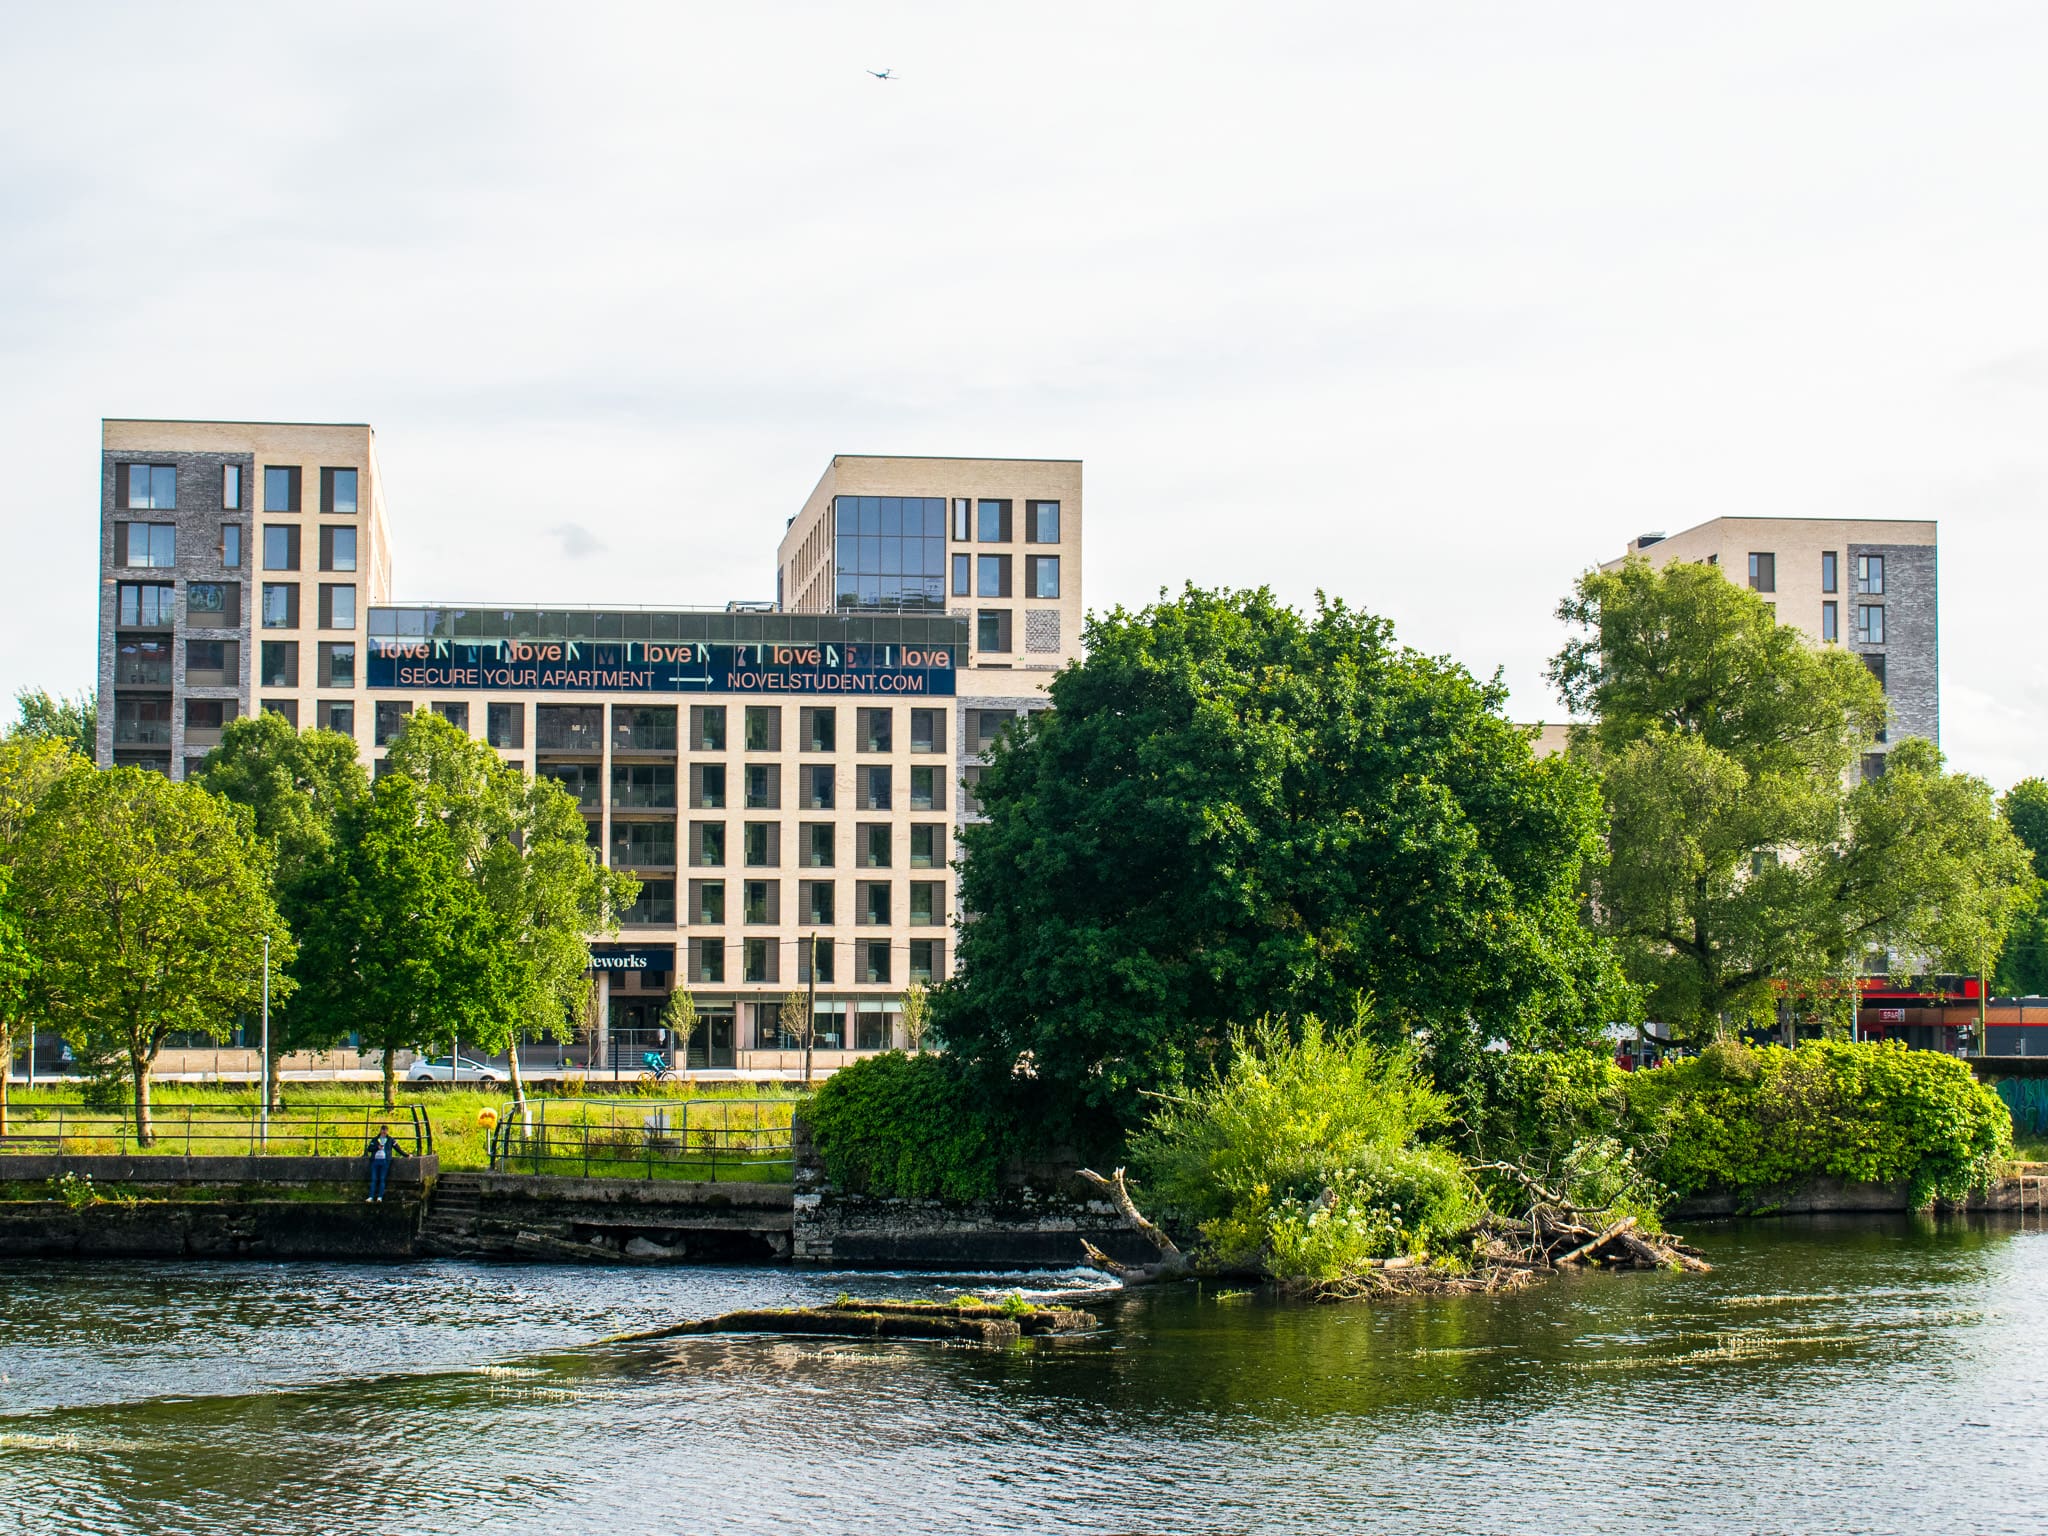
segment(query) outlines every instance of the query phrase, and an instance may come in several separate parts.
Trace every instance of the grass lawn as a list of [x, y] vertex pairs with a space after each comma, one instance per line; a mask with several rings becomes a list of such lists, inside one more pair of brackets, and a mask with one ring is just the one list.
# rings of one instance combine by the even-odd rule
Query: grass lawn
[[[153, 1084], [151, 1102], [157, 1140], [145, 1149], [134, 1141], [132, 1109], [83, 1109], [77, 1087], [15, 1089], [10, 1093], [8, 1130], [11, 1150], [77, 1154], [242, 1155], [266, 1150], [273, 1154], [359, 1155], [378, 1126], [387, 1124], [405, 1152], [413, 1151], [415, 1112], [430, 1125], [433, 1147], [444, 1169], [487, 1168], [490, 1136], [484, 1110], [503, 1120], [512, 1107], [508, 1091], [467, 1088], [401, 1088], [394, 1111], [383, 1109], [381, 1084], [288, 1082], [282, 1088], [283, 1108], [271, 1114], [267, 1141], [258, 1143], [256, 1093], [245, 1085]], [[802, 1093], [776, 1084], [718, 1082], [714, 1084], [635, 1084], [624, 1092], [530, 1099], [533, 1130], [520, 1136], [515, 1171], [599, 1176], [697, 1178], [715, 1176], [787, 1182], [789, 1118]]]

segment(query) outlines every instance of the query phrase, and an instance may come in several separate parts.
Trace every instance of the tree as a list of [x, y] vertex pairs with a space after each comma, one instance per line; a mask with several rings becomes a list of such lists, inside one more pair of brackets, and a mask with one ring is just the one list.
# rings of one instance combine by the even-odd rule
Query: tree
[[42, 689], [22, 689], [17, 694], [17, 721], [7, 735], [34, 740], [60, 742], [90, 761], [97, 755], [97, 701], [91, 693], [83, 691], [74, 696], [54, 696]]
[[264, 938], [279, 962], [291, 962], [294, 942], [270, 895], [268, 853], [254, 835], [247, 812], [201, 788], [128, 767], [101, 771], [74, 756], [35, 814], [16, 872], [22, 909], [40, 958], [42, 989], [73, 1044], [88, 1060], [124, 1069], [133, 1087], [137, 1141], [151, 1143], [150, 1072], [167, 1036], [178, 1032], [225, 1038], [239, 1014], [260, 1002]]
[[5, 1132], [9, 1075], [18, 1041], [33, 1052], [36, 1021], [43, 1011], [38, 947], [11, 872], [27, 844], [30, 829], [51, 787], [63, 777], [75, 757], [68, 744], [18, 732], [0, 739], [0, 1063], [7, 1064], [0, 1072], [0, 1134]]
[[[11, 869], [0, 864], [0, 1136], [6, 1135], [8, 1123], [8, 1094], [17, 1032], [30, 1016], [39, 966], [37, 957], [27, 941], [25, 925], [14, 897]], [[33, 1051], [33, 1033], [28, 1038]]]
[[689, 1046], [697, 1027], [698, 1013], [693, 996], [686, 987], [678, 987], [670, 996], [661, 1013], [662, 1026], [670, 1032], [670, 1038], [681, 1048], [686, 1072]]
[[1377, 1031], [1426, 1036], [1434, 1065], [1452, 1073], [1494, 1037], [1518, 1044], [1583, 1039], [1630, 1007], [1616, 964], [1578, 922], [1579, 866], [1600, 851], [1598, 789], [1574, 762], [1535, 759], [1527, 732], [1503, 718], [1504, 687], [1397, 646], [1388, 623], [1323, 599], [1307, 617], [1258, 592], [1189, 589], [1135, 614], [1118, 609], [1088, 622], [1085, 659], [1052, 681], [1053, 707], [1006, 731], [976, 788], [988, 820], [965, 829], [957, 976], [934, 995], [934, 1028], [994, 1097], [1025, 1096], [1015, 1112], [1050, 1138], [1097, 1146], [1140, 1122], [1146, 1094], [1204, 1078], [1227, 1056], [1231, 1028], [1265, 1017], [1350, 1016], [1361, 993], [1375, 997]]
[[906, 988], [901, 1000], [900, 1011], [908, 1048], [914, 1054], [921, 1054], [930, 1020], [931, 1007], [929, 990], [921, 983], [914, 981]]
[[[326, 729], [301, 733], [279, 714], [269, 710], [228, 723], [219, 744], [204, 758], [195, 782], [250, 810], [256, 834], [271, 851], [274, 889], [281, 913], [295, 931], [305, 924], [308, 877], [331, 848], [338, 820], [366, 803], [370, 787], [352, 738]], [[273, 1009], [264, 1080], [274, 1098], [278, 1092], [277, 1061], [293, 1050], [328, 1048], [340, 1037], [313, 1028], [311, 1016], [288, 1006]]]
[[785, 994], [778, 1011], [779, 1042], [798, 1041], [805, 1053], [805, 1083], [810, 1083], [810, 1073], [814, 1020], [810, 1001], [804, 991], [793, 989]]
[[517, 1049], [522, 1040], [545, 1036], [566, 1039], [587, 1010], [591, 990], [589, 938], [617, 931], [617, 913], [632, 903], [639, 889], [636, 878], [604, 868], [589, 847], [585, 822], [575, 799], [552, 780], [528, 777], [439, 715], [422, 712], [410, 716], [387, 752], [387, 773], [405, 774], [421, 786], [434, 813], [448, 829], [466, 869], [493, 915], [499, 940], [509, 946], [507, 1007], [484, 1022], [479, 1043], [508, 1053], [514, 1102], [525, 1102]]
[[[1997, 965], [1994, 986], [2003, 995], [2038, 996], [2048, 992], [2048, 883], [2044, 883], [2020, 910]], [[2014, 785], [2001, 802], [2001, 812], [2007, 824], [2029, 851], [2036, 881], [2048, 882], [2048, 781], [2035, 776]]]
[[431, 1045], [452, 1029], [480, 1038], [518, 1006], [522, 979], [514, 973], [512, 947], [465, 864], [463, 848], [427, 790], [406, 775], [388, 775], [375, 782], [367, 803], [342, 814], [334, 841], [307, 876], [305, 915], [296, 970], [301, 989], [294, 1006], [313, 1029], [335, 1037], [352, 1033], [383, 1055], [384, 1107], [394, 1106], [396, 1052]]
[[1992, 814], [1988, 789], [1975, 779], [1943, 773], [1938, 754], [1922, 742], [1894, 746], [1884, 775], [1851, 787], [1851, 773], [1886, 721], [1882, 689], [1857, 657], [1836, 647], [1814, 647], [1760, 598], [1703, 564], [1630, 561], [1617, 570], [1588, 572], [1558, 613], [1583, 631], [1565, 644], [1550, 671], [1567, 705], [1591, 720], [1574, 729], [1572, 755], [1598, 773], [1610, 820], [1606, 857], [1590, 870], [1591, 921], [1615, 942], [1652, 1015], [1696, 1036], [1772, 1019], [1784, 1003], [1821, 1017], [1854, 1009], [1856, 979], [1874, 949], [1941, 970], [1974, 972], [1998, 948], [2013, 903], [2017, 845]]

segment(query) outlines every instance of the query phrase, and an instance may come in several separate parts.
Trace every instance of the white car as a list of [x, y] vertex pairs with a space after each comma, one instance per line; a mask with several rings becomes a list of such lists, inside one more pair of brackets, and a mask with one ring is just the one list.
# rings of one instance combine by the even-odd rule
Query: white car
[[458, 1058], [458, 1064], [451, 1070], [451, 1057], [442, 1056], [415, 1060], [408, 1069], [406, 1077], [407, 1082], [458, 1082], [494, 1086], [503, 1081], [499, 1068], [467, 1058]]

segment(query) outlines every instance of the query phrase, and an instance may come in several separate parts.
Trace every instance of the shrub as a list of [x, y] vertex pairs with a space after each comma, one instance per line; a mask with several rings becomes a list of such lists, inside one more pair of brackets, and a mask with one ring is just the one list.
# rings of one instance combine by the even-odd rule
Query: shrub
[[1715, 1188], [1740, 1192], [1827, 1176], [1850, 1181], [1909, 1183], [1915, 1203], [1958, 1197], [1989, 1178], [1996, 1163], [2011, 1152], [2011, 1119], [2000, 1100], [1957, 1059], [1892, 1043], [1811, 1042], [1791, 1049], [1729, 1041], [1712, 1045], [1698, 1057], [1634, 1075], [1627, 1094], [1637, 1133], [1656, 1145], [1655, 1173], [1682, 1195]]
[[1167, 1102], [1132, 1145], [1132, 1156], [1152, 1195], [1176, 1214], [1198, 1222], [1212, 1259], [1228, 1268], [1262, 1264], [1279, 1279], [1310, 1281], [1336, 1279], [1367, 1260], [1423, 1250], [1470, 1227], [1480, 1213], [1475, 1189], [1450, 1150], [1416, 1144], [1419, 1133], [1444, 1121], [1449, 1101], [1419, 1077], [1411, 1054], [1374, 1045], [1362, 1015], [1348, 1028], [1328, 1032], [1313, 1016], [1303, 1021], [1297, 1040], [1272, 1020], [1233, 1034], [1230, 1067], [1187, 1095]]
[[950, 1057], [887, 1052], [858, 1061], [833, 1073], [799, 1112], [811, 1130], [820, 1159], [834, 1184], [846, 1190], [889, 1196], [967, 1201], [992, 1198], [997, 1192], [1007, 1139], [972, 1102]]
[[1522, 1162], [1539, 1167], [1558, 1163], [1581, 1144], [1620, 1134], [1627, 1108], [1626, 1074], [1608, 1056], [1593, 1052], [1527, 1051], [1523, 1052], [1487, 1052], [1462, 1083], [1458, 1106], [1465, 1150], [1481, 1159]]

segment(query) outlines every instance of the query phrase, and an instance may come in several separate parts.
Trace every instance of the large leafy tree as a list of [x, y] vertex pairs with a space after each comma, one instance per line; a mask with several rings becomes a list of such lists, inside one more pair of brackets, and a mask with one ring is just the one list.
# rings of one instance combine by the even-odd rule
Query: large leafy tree
[[0, 1134], [5, 1132], [8, 1083], [14, 1052], [25, 1045], [32, 1050], [36, 1022], [44, 1010], [34, 933], [13, 876], [14, 867], [28, 844], [29, 832], [50, 788], [62, 778], [76, 757], [69, 743], [17, 732], [0, 740], [0, 877], [5, 883], [0, 886], [0, 1064]]
[[70, 1040], [87, 1060], [124, 1071], [133, 1088], [137, 1138], [152, 1141], [149, 1088], [152, 1066], [168, 1035], [187, 1032], [223, 1039], [241, 1014], [259, 1003], [263, 981], [262, 946], [267, 936], [276, 961], [290, 963], [293, 941], [271, 898], [267, 849], [255, 838], [247, 812], [201, 788], [129, 767], [99, 771], [75, 755], [41, 799], [14, 871], [21, 908], [37, 955], [39, 989]]
[[590, 936], [617, 931], [617, 915], [639, 891], [637, 879], [602, 867], [589, 846], [585, 822], [575, 799], [552, 780], [529, 777], [440, 716], [424, 712], [410, 716], [387, 753], [387, 774], [403, 774], [418, 783], [460, 852], [464, 868], [492, 913], [499, 941], [508, 947], [506, 1005], [472, 1035], [489, 1049], [508, 1051], [515, 1100], [525, 1098], [517, 1055], [521, 1040], [543, 1037], [567, 1038], [589, 1003]]
[[90, 760], [97, 753], [97, 702], [90, 692], [81, 692], [74, 696], [52, 695], [44, 689], [22, 689], [17, 694], [17, 719], [7, 734], [12, 737], [60, 742]]
[[2009, 827], [2029, 851], [2033, 874], [2040, 884], [2018, 913], [1996, 968], [1995, 989], [2005, 995], [2038, 996], [2048, 992], [2048, 781], [2035, 776], [2015, 784], [2001, 800], [2000, 811]]
[[384, 1106], [394, 1104], [396, 1053], [445, 1039], [451, 1030], [481, 1036], [514, 1005], [517, 991], [501, 929], [465, 865], [463, 848], [426, 789], [405, 775], [390, 775], [377, 781], [367, 801], [342, 813], [334, 840], [306, 876], [297, 974], [301, 989], [293, 1007], [310, 1030], [333, 1038], [352, 1033], [383, 1056]]
[[[256, 834], [271, 851], [277, 904], [294, 932], [307, 923], [310, 877], [330, 851], [340, 819], [365, 805], [370, 787], [352, 739], [340, 733], [322, 730], [300, 732], [275, 711], [265, 711], [229, 723], [220, 742], [205, 758], [196, 779], [208, 789], [250, 809]], [[324, 1048], [340, 1038], [326, 1027], [326, 1017], [288, 1006], [274, 1010], [269, 1041], [272, 1058], [267, 1079], [276, 1093], [276, 1059], [293, 1050]]]
[[1384, 1030], [1425, 1034], [1439, 1069], [1451, 1070], [1493, 1038], [1520, 1044], [1580, 1039], [1630, 1008], [1617, 964], [1578, 921], [1579, 866], [1601, 848], [1598, 790], [1574, 762], [1535, 759], [1526, 733], [1502, 717], [1503, 688], [1396, 645], [1388, 623], [1324, 600], [1306, 617], [1260, 592], [1190, 589], [1137, 613], [1117, 609], [1088, 623], [1085, 659], [1053, 680], [1051, 709], [1006, 732], [977, 787], [988, 819], [965, 830], [958, 977], [935, 995], [935, 1028], [991, 1092], [1026, 1094], [1044, 1134], [1097, 1144], [1139, 1123], [1149, 1094], [1202, 1078], [1227, 1052], [1231, 1029], [1266, 1016], [1349, 1016], [1360, 994], [1372, 994]]
[[1559, 614], [1577, 628], [1550, 670], [1565, 702], [1589, 721], [1575, 729], [1572, 754], [1599, 774], [1611, 821], [1607, 857], [1591, 868], [1592, 921], [1615, 942], [1652, 1015], [1694, 1035], [1774, 1017], [1782, 1000], [1825, 1021], [1853, 1007], [1854, 979], [1877, 951], [1896, 967], [1974, 973], [1997, 952], [2024, 879], [2019, 845], [1994, 815], [1988, 788], [1971, 777], [1947, 774], [1930, 744], [1906, 742], [1891, 749], [1885, 775], [1854, 785], [1857, 765], [1886, 721], [1883, 691], [1856, 655], [1810, 643], [1761, 599], [1706, 564], [1628, 562], [1616, 570], [1588, 572]]

